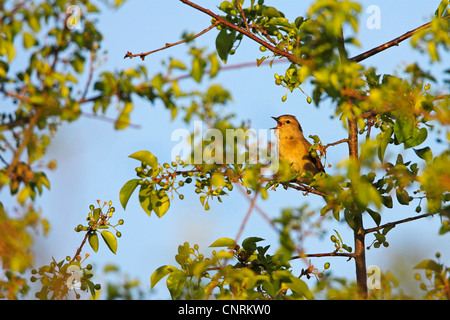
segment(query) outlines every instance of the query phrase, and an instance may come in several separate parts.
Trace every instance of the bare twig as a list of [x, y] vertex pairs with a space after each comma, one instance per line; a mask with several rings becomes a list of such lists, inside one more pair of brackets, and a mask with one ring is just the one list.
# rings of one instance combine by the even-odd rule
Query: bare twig
[[[398, 46], [400, 42], [401, 42], [411, 37], [418, 32], [425, 29], [429, 28], [432, 22], [428, 22], [412, 30], [407, 32], [401, 36], [398, 37], [392, 40], [363, 53], [349, 59], [350, 60], [355, 62], [359, 62], [364, 60], [389, 48], [394, 46]], [[450, 19], [450, 15], [443, 18], [446, 19]]]
[[80, 100], [85, 100], [86, 97], [91, 83], [92, 81], [94, 70], [94, 59], [95, 55], [94, 51], [91, 51], [89, 66], [89, 72], [88, 79], [85, 86], [84, 91]]
[[40, 108], [35, 108], [35, 113], [30, 119], [28, 124], [28, 128], [23, 132], [24, 135], [21, 143], [15, 153], [10, 165], [7, 169], [6, 174], [8, 176], [10, 176], [15, 168], [20, 159], [20, 157], [22, 153], [25, 149], [33, 133], [34, 128], [37, 123], [39, 118], [42, 111], [42, 109]]
[[333, 252], [325, 253], [307, 254], [303, 254], [291, 257], [290, 260], [298, 259], [302, 258], [315, 257], [346, 257], [350, 259], [354, 257], [354, 254], [352, 253], [342, 253], [334, 251]]
[[365, 229], [364, 232], [366, 234], [381, 230], [382, 229], [389, 227], [395, 227], [396, 225], [412, 221], [424, 218], [433, 215], [429, 213], [428, 213], [417, 216], [407, 218], [400, 220], [391, 222], [372, 228]]
[[238, 242], [242, 234], [249, 217], [250, 217], [251, 213], [253, 210], [258, 196], [258, 192], [255, 192], [253, 196], [250, 200], [250, 205], [244, 218], [239, 229], [237, 234], [235, 238], [235, 241]]
[[274, 53], [286, 57], [290, 61], [298, 65], [311, 65], [311, 61], [303, 59], [283, 50], [280, 49], [270, 44], [259, 38], [252, 33], [240, 27], [235, 25], [219, 16], [219, 15], [215, 14], [209, 10], [187, 0], [179, 0], [183, 3], [208, 15], [214, 18], [217, 21], [231, 29], [236, 31], [244, 35], [265, 47]]
[[299, 191], [303, 191], [306, 194], [311, 193], [319, 195], [323, 197], [324, 197], [328, 196], [326, 194], [315, 189], [305, 184], [298, 182], [294, 182], [297, 184], [290, 183], [289, 186], [290, 187]]
[[331, 143], [326, 144], [328, 145], [323, 146], [323, 149], [327, 149], [328, 147], [337, 145], [343, 143], [348, 143], [349, 141], [349, 139], [347, 138], [343, 139], [342, 139], [338, 141]]
[[78, 248], [75, 254], [71, 260], [70, 263], [74, 262], [76, 259], [80, 254], [84, 245], [86, 242], [86, 241], [91, 233], [91, 231], [87, 231], [89, 232], [86, 232], [85, 236], [82, 242]]
[[240, 1], [236, 1], [237, 4], [245, 24], [247, 32], [248, 30], [249, 32], [249, 28], [247, 20], [245, 16], [244, 12], [240, 3]]
[[[164, 47], [144, 53], [134, 54], [128, 51], [124, 57], [125, 58], [129, 58], [138, 57], [138, 56], [143, 60], [144, 60], [146, 56], [159, 51], [178, 45], [186, 42], [189, 40], [183, 40], [173, 43], [166, 43]], [[204, 30], [197, 34], [192, 37], [192, 39], [194, 39], [200, 36], [209, 31], [215, 27], [220, 23], [216, 22]]]

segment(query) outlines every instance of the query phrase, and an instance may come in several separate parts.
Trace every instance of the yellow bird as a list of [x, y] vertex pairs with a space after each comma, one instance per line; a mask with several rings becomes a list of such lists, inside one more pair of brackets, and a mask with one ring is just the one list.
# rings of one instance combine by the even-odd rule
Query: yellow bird
[[313, 176], [320, 172], [325, 172], [324, 168], [318, 156], [312, 156], [309, 150], [312, 144], [304, 137], [302, 128], [295, 116], [289, 115], [282, 115], [278, 117], [271, 117], [277, 122], [277, 126], [270, 129], [276, 129], [275, 133], [278, 139], [278, 145], [279, 159], [286, 161], [291, 164], [291, 170], [297, 172], [299, 176], [303, 173], [309, 173]]

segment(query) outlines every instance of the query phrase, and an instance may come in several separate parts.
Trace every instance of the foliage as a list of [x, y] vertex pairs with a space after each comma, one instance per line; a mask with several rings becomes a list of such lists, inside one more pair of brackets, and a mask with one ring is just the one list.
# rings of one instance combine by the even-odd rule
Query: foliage
[[290, 267], [286, 260], [279, 256], [266, 254], [270, 246], [257, 246], [257, 242], [265, 240], [257, 237], [251, 237], [244, 240], [240, 246], [231, 238], [220, 238], [209, 246], [215, 248], [228, 248], [217, 251], [213, 250], [211, 258], [205, 258], [203, 254], [199, 252], [199, 245], [194, 245], [192, 249], [187, 241], [178, 247], [178, 253], [175, 257], [181, 268], [168, 265], [163, 266], [154, 271], [151, 277], [151, 285], [152, 289], [163, 277], [168, 276], [166, 283], [172, 299], [207, 299], [211, 298], [230, 299], [281, 299], [312, 298], [312, 294], [305, 283], [292, 274]]
[[426, 279], [422, 280], [421, 274], [417, 273], [415, 275], [416, 280], [421, 281], [420, 288], [426, 292], [425, 297], [427, 299], [442, 299], [446, 300], [450, 299], [450, 289], [449, 285], [450, 277], [450, 268], [446, 267], [439, 262], [440, 253], [436, 253], [437, 261], [431, 259], [425, 260], [416, 265], [413, 269], [420, 269], [425, 270], [425, 275]]
[[[441, 234], [448, 231], [448, 149], [439, 154], [433, 154], [431, 147], [426, 145], [431, 132], [439, 135], [439, 128], [448, 124], [448, 96], [431, 87], [437, 80], [414, 63], [408, 66], [404, 70], [405, 77], [388, 74], [378, 74], [376, 68], [356, 63], [365, 58], [348, 57], [346, 45], [357, 46], [358, 16], [361, 11], [360, 5], [350, 1], [316, 1], [305, 15], [289, 21], [281, 11], [260, 1], [249, 1], [249, 7], [243, 7], [246, 1], [223, 1], [219, 7], [223, 14], [218, 15], [189, 1], [182, 2], [211, 16], [211, 25], [219, 30], [215, 44], [219, 58], [226, 63], [228, 56], [236, 53], [241, 42], [247, 37], [261, 44], [260, 51], [266, 55], [257, 59], [257, 66], [267, 59], [287, 58], [291, 62], [284, 75], [275, 74], [275, 84], [286, 88], [287, 92], [281, 100], [286, 102], [288, 93], [298, 89], [307, 96], [307, 102], [319, 106], [327, 97], [335, 104], [334, 116], [340, 120], [349, 133], [349, 138], [324, 146], [315, 135], [313, 148], [325, 158], [328, 147], [343, 142], [349, 143], [349, 157], [340, 164], [338, 172], [325, 175], [316, 175], [310, 186], [293, 183], [280, 183], [280, 176], [268, 181], [249, 165], [250, 158], [241, 166], [233, 162], [193, 163], [192, 158], [162, 165], [158, 164], [157, 157], [148, 151], [140, 151], [130, 157], [141, 161], [141, 167], [135, 168], [139, 179], [131, 180], [120, 190], [124, 208], [135, 188], [140, 184], [139, 201], [148, 215], [154, 208], [158, 218], [167, 212], [174, 192], [179, 193], [182, 187], [192, 183], [205, 210], [209, 210], [211, 201], [215, 195], [219, 199], [233, 190], [231, 184], [239, 184], [267, 200], [269, 191], [280, 185], [323, 196], [327, 203], [320, 210], [320, 215], [326, 217], [330, 212], [337, 221], [343, 221], [355, 232], [355, 247], [344, 244], [338, 233], [332, 240], [337, 249], [324, 256], [346, 256], [355, 260], [358, 272], [365, 275], [365, 266], [359, 263], [369, 248], [389, 247], [388, 232], [398, 224], [438, 214], [442, 217]], [[203, 298], [209, 287], [202, 284], [199, 264], [204, 265], [196, 250], [185, 243], [179, 250], [176, 260], [182, 265], [181, 269], [171, 266], [162, 266], [152, 276], [152, 286], [164, 276], [169, 275], [167, 286], [173, 298], [183, 296], [183, 287], [189, 288], [184, 297]], [[428, 28], [418, 29], [412, 40], [413, 46], [429, 54], [432, 62], [440, 61], [437, 46], [448, 50], [448, 1], [442, 1]], [[238, 279], [229, 273], [226, 278], [231, 285], [242, 286], [242, 279], [254, 278], [254, 270], [248, 265], [227, 262], [232, 257], [239, 257], [239, 249], [227, 253], [223, 252], [207, 261], [220, 269], [214, 286], [222, 281], [224, 265], [242, 276]], [[300, 257], [315, 256], [301, 251], [301, 245], [295, 242], [291, 225], [296, 220], [285, 215], [281, 221], [286, 223], [280, 238], [280, 252], [298, 253]], [[400, 205], [414, 206], [417, 213], [422, 212], [424, 202], [426, 213], [403, 220], [385, 223], [384, 211], [393, 208], [395, 199]], [[262, 279], [247, 286], [251, 292], [233, 292], [231, 296], [254, 298], [253, 294], [260, 294], [258, 298], [279, 298], [279, 291], [265, 292]], [[418, 158], [405, 160], [402, 150], [412, 149]], [[307, 81], [313, 85], [312, 98], [301, 88]], [[367, 215], [378, 227], [365, 229], [363, 223]], [[366, 291], [365, 277], [357, 275], [359, 290]], [[364, 239], [371, 232], [374, 236], [372, 243], [365, 248]], [[220, 291], [216, 297], [228, 297], [230, 292]], [[212, 122], [211, 127], [221, 129], [219, 124]], [[198, 290], [191, 291], [193, 279]], [[229, 123], [227, 128], [242, 129]], [[397, 154], [395, 161], [391, 161], [391, 153]], [[228, 258], [226, 263], [218, 263], [221, 258]], [[202, 144], [200, 150], [206, 150], [208, 145]], [[148, 156], [146, 161], [136, 154]], [[347, 33], [344, 39], [343, 28]], [[253, 251], [249, 255], [259, 254]]]
[[[198, 34], [185, 34], [179, 43], [166, 45], [163, 49], [186, 42], [190, 62], [168, 57], [164, 63], [165, 70], [151, 76], [145, 66], [115, 71], [104, 70], [97, 76], [95, 72], [102, 60], [102, 34], [93, 21], [101, 7], [95, 1], [83, 0], [76, 3], [84, 14], [70, 12], [66, 1], [0, 2], [0, 92], [9, 104], [0, 113], [0, 189], [15, 198], [18, 209], [5, 208], [0, 202], [0, 256], [5, 276], [0, 282], [0, 297], [15, 299], [25, 295], [29, 289], [26, 272], [32, 268], [31, 281], [42, 285], [35, 296], [40, 299], [61, 299], [70, 297], [73, 288], [89, 292], [94, 299], [98, 297], [99, 284], [94, 284], [91, 264], [82, 267], [81, 252], [86, 241], [96, 253], [101, 238], [111, 252], [116, 253], [122, 218], [115, 224], [110, 222], [115, 210], [111, 202], [89, 207], [86, 224], [74, 228], [85, 236], [75, 255], [62, 260], [53, 258], [48, 265], [33, 268], [32, 229], [48, 233], [49, 225], [35, 206], [36, 198], [51, 187], [46, 171], [56, 169], [56, 159], [42, 165], [42, 159], [59, 127], [68, 122], [78, 121], [89, 105], [94, 115], [105, 115], [112, 105], [118, 106], [117, 119], [109, 119], [117, 130], [127, 129], [137, 98], [153, 104], [161, 103], [174, 119], [178, 117], [189, 123], [199, 119], [224, 136], [229, 128], [243, 134], [228, 141], [215, 141], [210, 137], [191, 149], [191, 154], [161, 163], [152, 151], [140, 150], [129, 156], [139, 162], [135, 174], [120, 190], [120, 203], [125, 210], [132, 195], [136, 195], [144, 213], [161, 218], [168, 213], [175, 196], [182, 202], [185, 188], [193, 188], [205, 210], [211, 209], [233, 191], [243, 190], [250, 200], [250, 213], [257, 198], [268, 199], [272, 190], [291, 189], [323, 198], [326, 203], [316, 211], [306, 206], [283, 210], [279, 217], [270, 222], [279, 235], [279, 245], [259, 246], [263, 240], [259, 235], [245, 239], [239, 246], [234, 239], [220, 238], [210, 246], [218, 249], [208, 258], [188, 242], [180, 246], [175, 259], [180, 267], [164, 265], [151, 275], [151, 287], [167, 276], [166, 284], [172, 298], [310, 299], [321, 293], [328, 298], [381, 298], [404, 297], [395, 291], [396, 279], [388, 273], [382, 275], [383, 293], [367, 294], [364, 258], [367, 250], [389, 245], [388, 237], [397, 225], [430, 216], [441, 221], [439, 235], [449, 232], [450, 206], [449, 112], [448, 80], [442, 84], [415, 62], [392, 74], [380, 74], [377, 68], [364, 66], [360, 61], [410, 37], [412, 48], [428, 56], [431, 63], [439, 63], [450, 44], [448, 0], [442, 0], [429, 24], [374, 51], [349, 58], [348, 46], [358, 47], [360, 4], [346, 0], [316, 0], [304, 15], [289, 21], [283, 12], [258, 0], [222, 1], [216, 14], [186, 0], [180, 2], [211, 16], [211, 26]], [[220, 84], [211, 83], [231, 55], [238, 53], [240, 43], [249, 39], [261, 45], [255, 59], [258, 66], [283, 59], [288, 61], [285, 74], [274, 74], [274, 84], [287, 89], [280, 101], [288, 101], [289, 94], [305, 94], [306, 102], [322, 108], [326, 99], [335, 107], [330, 113], [349, 133], [336, 142], [323, 144], [318, 136], [312, 136], [314, 150], [325, 160], [329, 148], [341, 143], [349, 145], [349, 155], [332, 171], [314, 176], [310, 184], [291, 181], [292, 172], [283, 163], [277, 176], [267, 178], [260, 174], [264, 164], [258, 154], [253, 160], [246, 138], [251, 122], [235, 123], [235, 116], [224, 108], [232, 99], [231, 93]], [[328, 218], [337, 220], [354, 232], [354, 244], [350, 245], [336, 230], [331, 239], [330, 252], [323, 254], [305, 253], [301, 244], [306, 225], [319, 234], [321, 222]], [[355, 261], [357, 281], [349, 283], [333, 277], [327, 261], [321, 273], [312, 265], [299, 271], [290, 266], [292, 260], [318, 256], [347, 258]], [[432, 259], [417, 264], [416, 269], [425, 269], [427, 281], [421, 284], [428, 298], [448, 298], [448, 268]], [[126, 281], [124, 289], [108, 286], [108, 298], [130, 298], [137, 283]], [[194, 38], [213, 30], [217, 32], [212, 52], [195, 46]], [[389, 213], [397, 204], [410, 208], [414, 215], [396, 222]], [[190, 78], [202, 89], [184, 89], [182, 79]], [[317, 280], [316, 288], [309, 288], [301, 278], [313, 275]], [[198, 150], [202, 156], [207, 152], [215, 162], [195, 161]], [[219, 146], [235, 155], [231, 160], [217, 151]], [[126, 58], [145, 57], [153, 51], [136, 55], [127, 51]], [[372, 220], [377, 227], [365, 228], [366, 219]], [[373, 242], [367, 246], [363, 240], [370, 235]], [[113, 1], [110, 6], [119, 7], [123, 1]], [[440, 144], [431, 144], [432, 137], [438, 137]], [[302, 88], [312, 84], [311, 94]], [[275, 255], [268, 252], [275, 247]]]

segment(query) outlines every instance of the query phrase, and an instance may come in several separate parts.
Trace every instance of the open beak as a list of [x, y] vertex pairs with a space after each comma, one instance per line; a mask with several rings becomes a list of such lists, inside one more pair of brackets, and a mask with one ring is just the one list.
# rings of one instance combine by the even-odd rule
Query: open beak
[[281, 125], [281, 124], [278, 119], [277, 117], [272, 117], [274, 116], [270, 117], [273, 118], [276, 122], [277, 120], [277, 126], [272, 128], [269, 129], [278, 129]]

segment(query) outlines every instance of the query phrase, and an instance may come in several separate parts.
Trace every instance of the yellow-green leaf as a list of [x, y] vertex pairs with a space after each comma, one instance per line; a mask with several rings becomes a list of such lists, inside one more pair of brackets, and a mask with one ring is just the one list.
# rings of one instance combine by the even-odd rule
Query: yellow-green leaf
[[218, 239], [211, 244], [210, 247], [234, 247], [236, 244], [235, 240], [229, 238], [223, 237], [219, 239]]
[[163, 278], [174, 271], [179, 270], [175, 267], [170, 265], [164, 265], [155, 270], [152, 274], [150, 279], [151, 289]]
[[106, 244], [111, 251], [115, 254], [117, 250], [117, 240], [115, 236], [110, 232], [106, 230], [105, 230], [101, 232], [101, 235]]
[[92, 234], [91, 232], [88, 238], [89, 243], [94, 252], [97, 252], [98, 250], [99, 243], [98, 238], [97, 232], [93, 232]]
[[36, 41], [32, 34], [28, 32], [24, 32], [23, 37], [23, 44], [26, 49], [30, 48], [31, 47], [36, 44]]
[[121, 189], [119, 195], [120, 202], [123, 208], [125, 209], [131, 195], [134, 191], [138, 184], [139, 180], [140, 179], [134, 179], [130, 180], [126, 183], [124, 185]]

